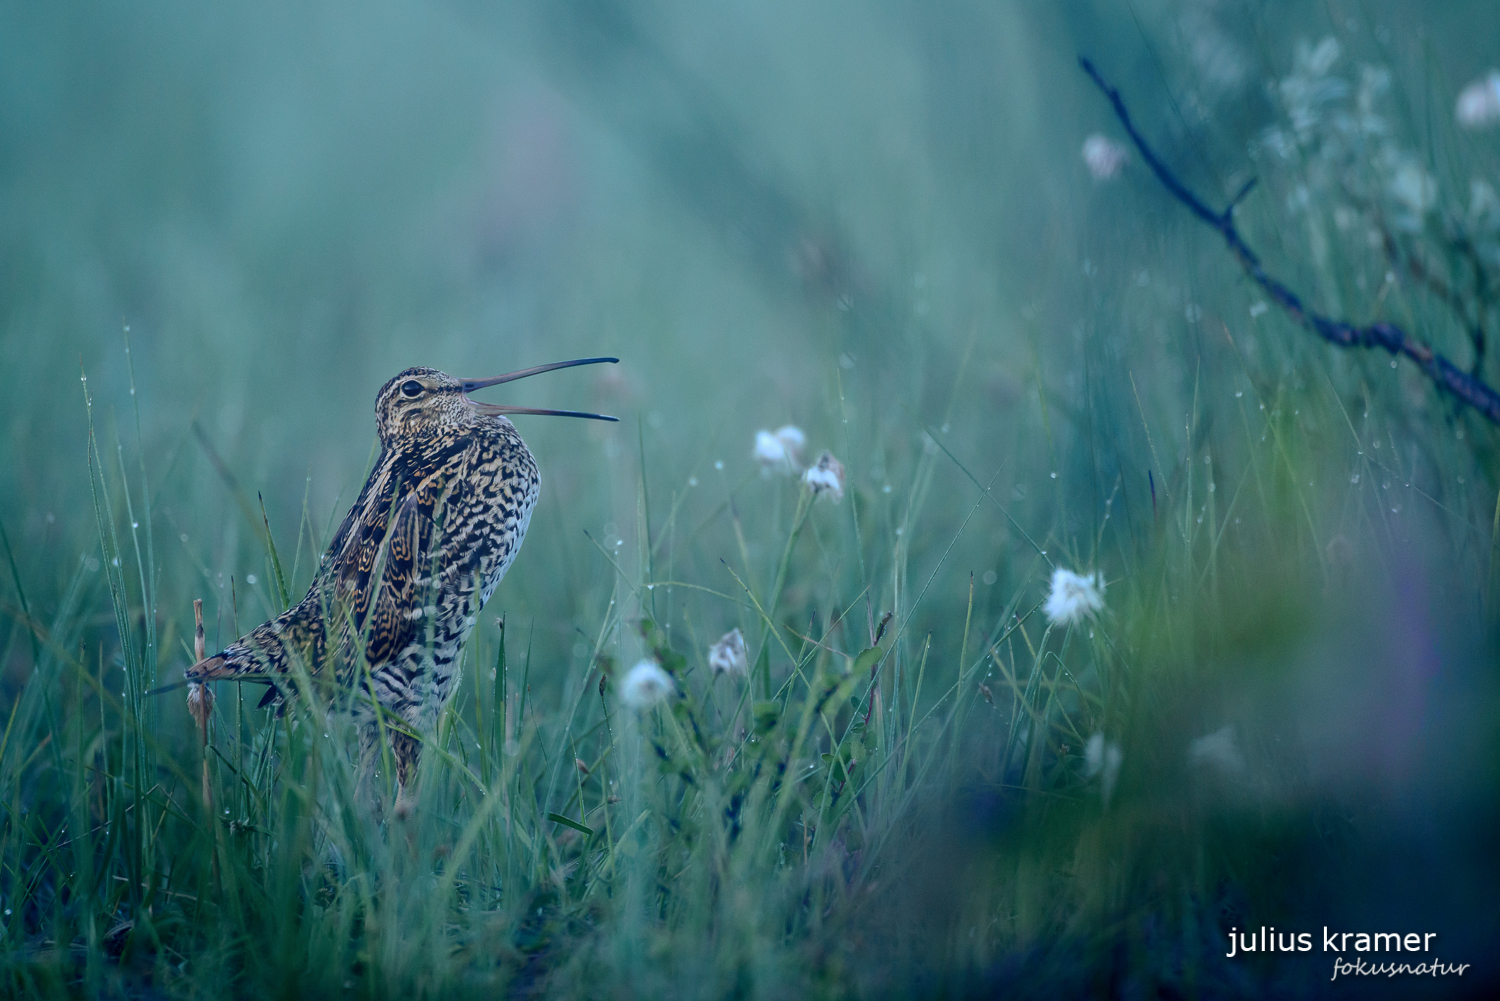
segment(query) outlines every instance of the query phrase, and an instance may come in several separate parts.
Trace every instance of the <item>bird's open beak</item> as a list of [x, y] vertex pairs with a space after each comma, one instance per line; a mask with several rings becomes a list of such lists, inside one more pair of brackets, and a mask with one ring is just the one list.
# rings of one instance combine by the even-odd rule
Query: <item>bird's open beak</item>
[[[619, 359], [611, 357], [595, 357], [546, 364], [487, 379], [462, 379], [462, 391], [465, 395], [474, 390], [518, 380], [546, 372], [569, 367], [602, 363], [617, 363]], [[611, 421], [619, 421], [616, 417], [583, 412], [530, 408], [507, 405], [486, 404], [468, 401], [483, 413], [495, 415], [516, 414], [545, 415], [575, 417]]]

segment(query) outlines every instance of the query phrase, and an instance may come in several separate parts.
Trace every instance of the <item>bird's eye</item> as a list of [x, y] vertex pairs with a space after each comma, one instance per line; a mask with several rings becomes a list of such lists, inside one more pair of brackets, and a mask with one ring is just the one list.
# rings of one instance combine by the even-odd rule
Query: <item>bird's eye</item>
[[409, 380], [402, 384], [401, 389], [402, 394], [408, 398], [414, 398], [422, 394], [423, 387], [417, 380]]

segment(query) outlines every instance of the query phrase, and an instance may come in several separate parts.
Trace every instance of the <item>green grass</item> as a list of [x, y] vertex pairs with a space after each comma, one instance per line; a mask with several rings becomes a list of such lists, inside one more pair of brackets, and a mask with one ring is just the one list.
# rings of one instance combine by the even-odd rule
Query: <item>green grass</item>
[[[1410, 368], [1325, 347], [1273, 310], [1138, 168], [1097, 186], [1078, 163], [1078, 143], [1111, 120], [1072, 62], [1085, 45], [1124, 89], [1139, 123], [1211, 203], [1233, 189], [1273, 109], [1183, 83], [1198, 71], [1166, 18], [1118, 24], [1100, 10], [1097, 25], [1017, 11], [931, 24], [930, 52], [903, 25], [808, 22], [818, 61], [756, 19], [805, 105], [744, 107], [756, 69], [697, 61], [712, 32], [690, 20], [641, 20], [650, 51], [722, 99], [656, 116], [614, 102], [617, 83], [560, 59], [581, 198], [521, 235], [473, 235], [432, 206], [433, 189], [475, 213], [488, 204], [438, 159], [488, 164], [439, 119], [370, 174], [231, 173], [206, 153], [168, 159], [171, 198], [135, 178], [161, 143], [119, 136], [103, 210], [63, 171], [25, 228], [5, 229], [0, 360], [30, 381], [0, 399], [8, 433], [0, 466], [0, 992], [37, 997], [488, 997], [1320, 996], [1326, 956], [1224, 956], [1230, 928], [1436, 930], [1444, 959], [1482, 964], [1493, 930], [1499, 490], [1495, 429], [1443, 402]], [[522, 383], [514, 402], [620, 413], [620, 426], [517, 418], [543, 469], [542, 497], [526, 543], [466, 647], [462, 686], [424, 749], [413, 817], [393, 819], [389, 768], [360, 773], [348, 720], [316, 699], [276, 715], [254, 707], [263, 689], [219, 684], [206, 752], [179, 691], [147, 697], [190, 663], [196, 597], [213, 651], [298, 599], [370, 464], [372, 389], [408, 362], [475, 374], [603, 352], [624, 357], [618, 381]], [[1447, 308], [1335, 220], [1333, 193], [1287, 209], [1316, 163], [1254, 161], [1262, 184], [1236, 218], [1271, 269], [1329, 312], [1399, 321], [1458, 359], [1467, 345]], [[1393, 67], [1393, 133], [1425, 160], [1451, 202], [1496, 163], [1492, 140], [1453, 132], [1448, 61], [1380, 40], [1398, 5], [1351, 29], [1302, 11], [1244, 12], [1245, 54], [1265, 77], [1287, 73], [1294, 34], [1339, 31], [1354, 52]], [[484, 87], [556, 110], [486, 61], [554, 51], [384, 12], [351, 51], [392, 63], [419, 106], [473, 110]], [[760, 475], [749, 453], [756, 430], [792, 421], [848, 471], [844, 501], [814, 500], [794, 477]], [[119, 71], [149, 93], [158, 73], [205, 81], [174, 114], [244, 124], [231, 84], [187, 55], [204, 35], [155, 35], [166, 69]], [[722, 207], [656, 160], [701, 113], [735, 141], [684, 146], [758, 199]], [[1069, 628], [1040, 611], [1053, 567], [1104, 573], [1105, 612]], [[624, 672], [646, 656], [673, 673], [677, 694], [641, 712], [620, 703]], [[749, 643], [749, 676], [712, 677], [708, 647], [735, 626]], [[794, 261], [741, 225], [746, 207], [799, 234]], [[1429, 44], [1454, 64], [1476, 44], [1445, 19]], [[316, 122], [345, 121], [347, 93], [311, 86]], [[824, 146], [814, 125], [820, 94], [850, 117]], [[1016, 57], [975, 76], [969, 37]], [[86, 279], [99, 260], [116, 285], [96, 303]], [[327, 163], [361, 164], [357, 128]], [[1091, 745], [1120, 755], [1109, 793]], [[920, 75], [932, 103], [902, 105]], [[18, 206], [33, 182], [5, 175]]]
[[[1310, 435], [1307, 424], [1343, 421], [1342, 402], [1316, 387], [1261, 408], [1251, 393], [1214, 463], [1194, 455], [1161, 480], [1153, 518], [1148, 494], [1114, 484], [1082, 542], [1041, 525], [1030, 538], [947, 445], [915, 448], [890, 495], [855, 483], [843, 505], [814, 500], [789, 477], [720, 479], [719, 499], [651, 505], [641, 489], [637, 560], [596, 539], [592, 609], [574, 620], [585, 656], [538, 660], [529, 626], [487, 620], [466, 651], [466, 680], [423, 758], [418, 811], [408, 823], [381, 819], [390, 776], [359, 796], [348, 723], [322, 705], [301, 703], [280, 721], [236, 687], [220, 683], [209, 754], [213, 815], [198, 792], [199, 750], [180, 695], [142, 696], [186, 661], [184, 615], [153, 605], [163, 575], [148, 520], [150, 467], [91, 437], [102, 556], [77, 568], [50, 623], [31, 616], [19, 575], [8, 657], [34, 650], [36, 668], [11, 703], [0, 764], [4, 802], [5, 974], [11, 991], [46, 996], [84, 993], [445, 995], [455, 993], [857, 995], [982, 985], [1008, 958], [1043, 952], [1013, 977], [1063, 985], [1111, 981], [1117, 962], [1165, 983], [1229, 990], [1236, 972], [1216, 957], [1223, 889], [1279, 858], [1275, 881], [1246, 887], [1249, 913], [1296, 914], [1301, 894], [1338, 882], [1348, 819], [1313, 838], [1331, 804], [1286, 751], [1258, 745], [1281, 728], [1223, 704], [1250, 697], [1273, 706], [1304, 682], [1288, 664], [1301, 647], [1361, 614], [1330, 592], [1350, 569], [1327, 546], [1331, 532], [1385, 527], [1381, 459], [1359, 455], [1356, 428]], [[1071, 629], [1048, 625], [1038, 609], [1050, 564], [1106, 568], [1108, 612]], [[678, 695], [639, 713], [616, 699], [624, 669], [646, 654], [677, 678]], [[273, 609], [295, 597], [322, 542], [306, 517], [290, 581], [269, 535], [264, 553]], [[1189, 764], [1187, 743], [1233, 721], [1249, 771], [1232, 775]], [[1315, 510], [1303, 478], [1337, 461], [1365, 471], [1339, 513]], [[705, 650], [731, 624], [751, 637], [751, 678], [709, 676]], [[970, 546], [979, 522], [1006, 532], [1004, 585], [976, 583]], [[1124, 748], [1118, 790], [1106, 805], [1083, 752], [1095, 732]], [[963, 518], [929, 525], [922, 507], [940, 485], [955, 493]], [[87, 607], [113, 611], [118, 646], [89, 642]], [[1460, 543], [1452, 558], [1477, 580], [1488, 553]], [[1109, 958], [1108, 941], [1124, 942], [1130, 958]], [[1068, 942], [1085, 960], [1050, 954]], [[1428, 501], [1440, 525], [1458, 520]]]

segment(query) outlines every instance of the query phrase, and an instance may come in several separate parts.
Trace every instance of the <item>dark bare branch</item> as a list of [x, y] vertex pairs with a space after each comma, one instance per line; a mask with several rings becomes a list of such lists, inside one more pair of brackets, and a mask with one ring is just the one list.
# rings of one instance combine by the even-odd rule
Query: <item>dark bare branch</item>
[[1324, 316], [1308, 308], [1290, 288], [1267, 273], [1259, 259], [1240, 236], [1233, 222], [1233, 201], [1224, 212], [1215, 212], [1191, 191], [1162, 162], [1134, 126], [1119, 91], [1106, 82], [1090, 60], [1080, 56], [1080, 66], [1107, 97], [1127, 134], [1159, 182], [1201, 221], [1221, 234], [1246, 273], [1275, 303], [1299, 323], [1329, 343], [1345, 348], [1380, 348], [1412, 360], [1440, 391], [1477, 410], [1491, 422], [1500, 426], [1500, 394], [1475, 374], [1466, 373], [1431, 347], [1395, 325], [1384, 321], [1362, 326]]

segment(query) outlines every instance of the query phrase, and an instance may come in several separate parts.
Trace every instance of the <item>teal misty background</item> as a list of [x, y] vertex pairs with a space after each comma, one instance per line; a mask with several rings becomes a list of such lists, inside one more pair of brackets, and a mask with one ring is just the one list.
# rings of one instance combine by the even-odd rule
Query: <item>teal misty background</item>
[[[1458, 121], [1458, 96], [1499, 64], [1500, 13], [1483, 3], [622, 3], [0, 4], [0, 622], [0, 882], [7, 989], [137, 995], [291, 990], [304, 976], [352, 992], [832, 996], [1017, 991], [1318, 994], [1326, 956], [1223, 958], [1230, 927], [1439, 932], [1441, 954], [1493, 983], [1495, 865], [1498, 429], [1439, 396], [1409, 363], [1328, 348], [1279, 312], [1130, 152], [1114, 176], [1096, 179], [1081, 152], [1088, 136], [1127, 140], [1076, 59], [1092, 57], [1165, 160], [1214, 207], [1257, 178], [1237, 218], [1271, 270], [1330, 316], [1396, 322], [1467, 369], [1475, 356], [1467, 324], [1419, 272], [1440, 277], [1482, 326], [1500, 321], [1475, 275], [1500, 275], [1500, 128]], [[235, 863], [200, 816], [197, 739], [178, 694], [136, 703], [120, 693], [175, 681], [191, 658], [192, 599], [204, 598], [210, 651], [284, 607], [266, 529], [294, 601], [375, 458], [374, 392], [411, 364], [474, 377], [590, 354], [623, 360], [485, 391], [485, 401], [615, 413], [620, 425], [517, 417], [543, 474], [542, 496], [522, 553], [482, 616], [442, 757], [423, 765], [428, 798], [412, 832], [333, 833], [348, 762], [329, 764], [222, 688], [214, 782], [253, 842]], [[894, 612], [875, 692], [850, 686], [775, 762], [811, 779], [766, 785], [752, 850], [728, 815], [737, 766], [765, 705], [792, 720], [851, 672], [886, 609]], [[758, 471], [754, 433], [791, 423], [844, 464], [843, 503], [811, 502], [796, 480]], [[693, 708], [636, 717], [594, 687], [663, 650]], [[1054, 566], [1104, 574], [1106, 613], [1048, 633], [1041, 603]], [[743, 628], [757, 680], [711, 678], [707, 647], [730, 627]], [[481, 806], [505, 788], [505, 823]]]

